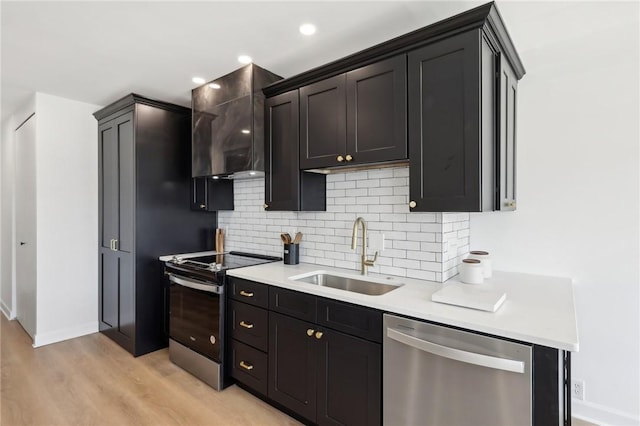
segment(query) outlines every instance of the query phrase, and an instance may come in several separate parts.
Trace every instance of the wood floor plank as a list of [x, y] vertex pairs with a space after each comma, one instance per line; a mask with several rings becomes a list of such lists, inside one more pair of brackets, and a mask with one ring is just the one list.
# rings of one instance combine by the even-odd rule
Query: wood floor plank
[[109, 339], [98, 333], [34, 349], [28, 336], [16, 321], [9, 321], [3, 315], [0, 324], [0, 422], [1, 426], [124, 425], [239, 425], [246, 426], [299, 425], [298, 422], [236, 386], [218, 392], [170, 362], [167, 349], [135, 358]]

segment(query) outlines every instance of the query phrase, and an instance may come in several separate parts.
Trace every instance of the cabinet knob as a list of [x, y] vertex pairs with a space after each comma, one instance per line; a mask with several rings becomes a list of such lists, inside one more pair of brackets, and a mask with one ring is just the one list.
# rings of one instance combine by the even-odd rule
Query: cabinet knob
[[323, 335], [323, 332], [319, 331], [318, 330], [315, 334], [316, 339], [321, 339]]
[[411, 208], [415, 208], [417, 205], [418, 204], [414, 201], [410, 201], [409, 203], [409, 207]]
[[507, 201], [503, 204], [508, 207], [511, 207], [515, 208], [516, 206], [516, 201], [514, 200], [510, 200], [512, 201]]
[[249, 364], [244, 361], [240, 361], [239, 366], [246, 370], [251, 370], [255, 367], [251, 364]]
[[307, 331], [307, 335], [310, 337], [313, 336], [314, 332], [316, 331], [312, 329], [308, 329]]
[[263, 204], [263, 208], [266, 209], [269, 207], [268, 204], [264, 203], [266, 204]]
[[240, 321], [239, 325], [243, 327], [248, 329], [252, 329], [254, 326], [254, 324], [245, 322], [243, 319], [242, 321]]
[[339, 162], [343, 162], [344, 161], [344, 157], [342, 155], [338, 155], [337, 157], [337, 161]]
[[202, 209], [205, 209], [206, 207], [206, 205], [204, 204], [200, 204], [200, 206], [198, 206]]
[[349, 162], [353, 160], [353, 157], [349, 154], [347, 154], [345, 158], [347, 162]]

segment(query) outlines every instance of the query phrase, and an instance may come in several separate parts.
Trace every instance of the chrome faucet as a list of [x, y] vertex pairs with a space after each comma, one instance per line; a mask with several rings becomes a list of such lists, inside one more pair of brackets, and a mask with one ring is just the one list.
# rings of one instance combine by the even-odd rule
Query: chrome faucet
[[367, 250], [367, 226], [365, 221], [362, 217], [358, 217], [355, 221], [353, 226], [352, 235], [351, 249], [356, 251], [357, 236], [358, 228], [358, 224], [362, 224], [363, 234], [362, 239], [363, 243], [362, 246], [361, 269], [361, 275], [367, 275], [367, 266], [373, 266], [378, 256], [378, 252], [376, 251], [373, 259], [367, 259], [366, 248]]

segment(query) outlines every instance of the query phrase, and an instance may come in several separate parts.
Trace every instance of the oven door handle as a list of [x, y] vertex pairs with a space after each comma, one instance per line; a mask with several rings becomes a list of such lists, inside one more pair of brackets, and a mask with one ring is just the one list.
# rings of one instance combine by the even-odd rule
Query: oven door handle
[[200, 281], [177, 276], [176, 274], [168, 273], [169, 278], [170, 282], [186, 287], [197, 290], [218, 294], [222, 294], [223, 290], [222, 286], [219, 286], [214, 284], [210, 284]]

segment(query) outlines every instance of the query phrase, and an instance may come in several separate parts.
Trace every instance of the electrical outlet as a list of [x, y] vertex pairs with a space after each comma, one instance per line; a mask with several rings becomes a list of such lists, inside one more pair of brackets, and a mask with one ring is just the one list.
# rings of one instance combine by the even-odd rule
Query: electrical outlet
[[572, 380], [571, 383], [571, 390], [572, 398], [573, 398], [580, 400], [584, 400], [584, 391], [585, 385], [584, 381], [580, 380]]

